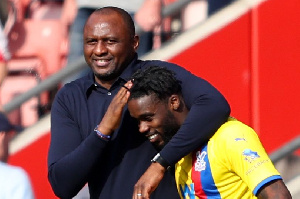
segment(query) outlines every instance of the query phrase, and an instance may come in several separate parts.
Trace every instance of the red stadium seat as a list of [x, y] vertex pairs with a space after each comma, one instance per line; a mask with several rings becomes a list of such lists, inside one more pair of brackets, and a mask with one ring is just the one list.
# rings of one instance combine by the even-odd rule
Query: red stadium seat
[[[25, 92], [35, 86], [40, 82], [59, 71], [65, 64], [68, 51], [68, 25], [61, 20], [62, 8], [62, 3], [49, 2], [45, 1], [17, 0], [11, 0], [14, 13], [14, 23], [9, 30], [8, 34], [9, 48], [12, 56], [8, 63], [9, 74], [1, 89], [1, 99], [3, 105], [12, 100], [15, 96]], [[37, 121], [41, 114], [41, 110], [49, 105], [51, 100], [53, 91], [48, 91], [22, 105], [19, 109], [9, 114], [10, 119], [16, 123], [25, 126], [30, 125]]]

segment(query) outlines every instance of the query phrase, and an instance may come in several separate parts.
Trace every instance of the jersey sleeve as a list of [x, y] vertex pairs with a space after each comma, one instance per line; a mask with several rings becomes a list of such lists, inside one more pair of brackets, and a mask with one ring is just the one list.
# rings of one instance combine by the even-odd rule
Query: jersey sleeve
[[278, 171], [277, 171], [269, 157], [261, 143], [258, 136], [254, 130], [248, 126], [238, 121], [230, 121], [221, 127], [223, 132], [230, 131], [230, 133], [223, 133], [223, 135], [220, 143], [224, 148], [226, 152], [226, 157], [228, 161], [229, 169], [236, 173], [247, 185], [255, 196], [261, 187], [267, 183], [276, 179], [282, 179]]

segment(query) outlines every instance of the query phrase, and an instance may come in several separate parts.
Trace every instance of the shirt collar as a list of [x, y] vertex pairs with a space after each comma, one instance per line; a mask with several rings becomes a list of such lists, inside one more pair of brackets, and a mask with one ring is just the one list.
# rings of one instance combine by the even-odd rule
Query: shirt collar
[[[118, 81], [127, 82], [133, 74], [136, 71], [141, 68], [140, 64], [138, 64], [142, 61], [137, 59], [139, 58], [138, 57], [136, 53], [133, 59], [129, 65], [127, 67], [122, 73], [116, 82]], [[83, 81], [83, 87], [87, 95], [90, 92], [87, 92], [91, 89], [94, 89], [96, 86], [95, 79], [94, 75], [92, 71], [90, 71], [87, 76], [86, 76], [82, 78], [81, 77], [81, 81]]]
[[128, 66], [123, 72], [120, 76], [119, 79], [121, 79], [125, 81], [126, 82], [128, 81], [135, 71], [137, 71], [140, 67], [141, 69], [139, 62], [141, 62], [141, 60], [138, 60], [138, 58], [137, 53], [134, 58]]

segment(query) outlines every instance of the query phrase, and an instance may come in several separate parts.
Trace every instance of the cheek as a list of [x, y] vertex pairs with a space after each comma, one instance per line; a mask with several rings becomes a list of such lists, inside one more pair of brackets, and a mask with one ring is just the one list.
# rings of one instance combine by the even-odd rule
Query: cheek
[[85, 45], [83, 51], [84, 49], [84, 55], [87, 56], [91, 55], [93, 51], [93, 47], [91, 46]]
[[133, 50], [131, 48], [131, 44], [128, 44], [120, 43], [118, 44], [117, 44], [113, 46], [112, 45], [109, 49], [111, 53], [115, 53], [113, 54], [120, 56], [118, 57], [123, 57], [124, 59], [128, 57], [128, 55], [132, 53]]
[[164, 127], [164, 121], [158, 118], [154, 120], [153, 120], [150, 125], [152, 128], [156, 128], [157, 129], [161, 132], [161, 131]]

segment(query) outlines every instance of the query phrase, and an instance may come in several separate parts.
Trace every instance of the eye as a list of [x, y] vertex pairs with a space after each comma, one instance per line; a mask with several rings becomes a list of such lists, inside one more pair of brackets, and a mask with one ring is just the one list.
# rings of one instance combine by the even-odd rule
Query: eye
[[90, 45], [94, 45], [97, 44], [97, 40], [93, 39], [88, 39], [90, 40], [86, 40], [86, 44]]
[[118, 40], [114, 39], [111, 38], [107, 40], [108, 45], [109, 44], [114, 44], [118, 42], [116, 41]]
[[151, 122], [153, 120], [151, 116], [145, 116], [147, 117], [143, 118], [144, 121]]

